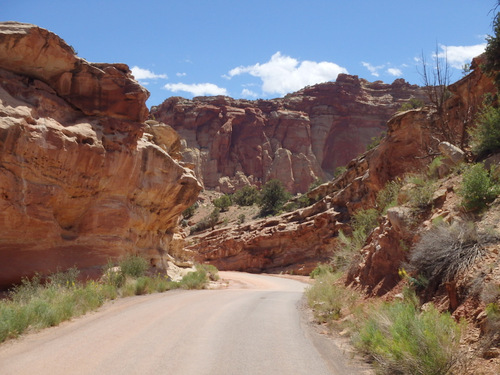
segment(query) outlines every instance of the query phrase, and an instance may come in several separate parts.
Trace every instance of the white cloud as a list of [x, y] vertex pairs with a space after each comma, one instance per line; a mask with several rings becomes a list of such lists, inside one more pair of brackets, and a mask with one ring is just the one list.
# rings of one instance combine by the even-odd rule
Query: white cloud
[[470, 63], [473, 58], [483, 53], [486, 47], [486, 42], [481, 44], [474, 45], [468, 46], [451, 46], [439, 45], [442, 51], [438, 53], [437, 57], [442, 58], [446, 57], [449, 65], [454, 68], [461, 69], [466, 63]]
[[216, 85], [211, 83], [188, 84], [180, 83], [176, 83], [170, 84], [171, 83], [164, 85], [164, 88], [168, 90], [173, 92], [177, 92], [181, 91], [190, 93], [194, 96], [217, 95], [227, 95], [227, 90]]
[[137, 66], [135, 66], [131, 68], [132, 73], [134, 76], [136, 80], [157, 79], [166, 79], [169, 77], [165, 74], [156, 74], [150, 70], [141, 68]]
[[262, 80], [262, 91], [267, 94], [279, 94], [281, 95], [298, 90], [306, 86], [333, 80], [337, 77], [339, 73], [347, 73], [346, 69], [332, 62], [324, 62], [304, 61], [300, 62], [296, 59], [277, 52], [271, 58], [268, 62], [262, 64], [258, 63], [250, 66], [239, 66], [229, 71], [228, 75], [223, 76], [229, 79], [232, 77], [243, 74], [249, 74]]
[[397, 68], [389, 68], [387, 69], [387, 73], [388, 73], [392, 75], [397, 77], [398, 75], [399, 77], [403, 75], [403, 74], [401, 70]]
[[187, 73], [183, 72], [180, 72], [176, 73], [176, 76], [179, 77], [183, 77], [187, 75]]
[[378, 71], [384, 68], [385, 65], [374, 66], [371, 64], [367, 62], [362, 62], [362, 65], [369, 70], [372, 75], [376, 77], [380, 77], [378, 76], [380, 75]]
[[251, 90], [244, 88], [241, 93], [241, 96], [245, 98], [247, 98], [251, 97], [255, 98], [259, 95], [258, 94]]

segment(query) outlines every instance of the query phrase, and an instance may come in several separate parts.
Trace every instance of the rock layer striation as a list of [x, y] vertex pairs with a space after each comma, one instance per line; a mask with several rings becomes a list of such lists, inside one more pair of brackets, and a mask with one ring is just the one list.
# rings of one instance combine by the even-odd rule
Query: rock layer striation
[[91, 271], [112, 259], [128, 253], [139, 253], [148, 257], [154, 265], [164, 266], [169, 253], [174, 255], [183, 242], [176, 230], [179, 214], [195, 200], [201, 188], [193, 173], [179, 159], [180, 140], [172, 128], [153, 121], [145, 122], [148, 112], [145, 102], [149, 94], [133, 78], [125, 64], [92, 64], [76, 56], [71, 47], [53, 33], [29, 24], [6, 22], [0, 25], [0, 286], [5, 287], [37, 272], [44, 274], [74, 266]]
[[179, 132], [185, 143], [184, 156], [196, 166], [196, 173], [207, 189], [219, 188], [224, 192], [231, 192], [245, 184], [251, 183], [259, 185], [273, 178], [281, 180], [289, 191], [294, 193], [307, 191], [310, 184], [318, 178], [330, 179], [338, 166], [345, 166], [350, 160], [366, 150], [373, 137], [378, 137], [386, 128], [386, 121], [410, 98], [425, 99], [423, 89], [397, 78], [392, 84], [385, 84], [379, 81], [371, 83], [356, 76], [340, 74], [336, 81], [308, 87], [280, 99], [251, 101], [245, 100], [236, 100], [226, 97], [197, 97], [192, 100], [175, 97], [170, 98], [160, 105], [152, 108], [151, 112], [155, 119], [170, 125]]

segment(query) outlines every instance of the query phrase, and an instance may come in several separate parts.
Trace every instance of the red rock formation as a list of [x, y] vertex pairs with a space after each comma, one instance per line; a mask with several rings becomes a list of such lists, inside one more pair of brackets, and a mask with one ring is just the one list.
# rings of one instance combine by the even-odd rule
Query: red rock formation
[[404, 102], [413, 97], [424, 98], [423, 90], [400, 79], [390, 85], [379, 82], [371, 83], [358, 77], [341, 74], [336, 81], [312, 86], [280, 99], [251, 101], [233, 99], [225, 97], [201, 97], [188, 100], [177, 97], [169, 98], [159, 106], [152, 109], [154, 118], [170, 125], [179, 132], [185, 143], [184, 155], [197, 166], [196, 173], [203, 181], [206, 188], [217, 188], [229, 192], [246, 183], [262, 184], [272, 178], [279, 178], [292, 193], [304, 192], [316, 178], [326, 179], [332, 177], [336, 167], [345, 165], [354, 157], [365, 151], [368, 143], [386, 129], [386, 122]]
[[[196, 242], [187, 248], [199, 253], [199, 260], [211, 262], [224, 269], [234, 269], [253, 272], [286, 270], [306, 274], [316, 262], [327, 259], [333, 254], [339, 229], [345, 229], [353, 212], [361, 208], [370, 208], [374, 206], [377, 192], [383, 188], [387, 182], [410, 172], [418, 172], [424, 169], [435, 156], [440, 142], [452, 139], [455, 144], [460, 143], [464, 130], [464, 113], [470, 113], [471, 119], [478, 108], [466, 103], [479, 103], [484, 93], [493, 88], [491, 81], [477, 69], [471, 74], [451, 87], [455, 95], [447, 102], [444, 127], [442, 118], [436, 115], [436, 111], [429, 108], [409, 111], [395, 115], [387, 124], [387, 135], [376, 148], [369, 151], [349, 163], [346, 172], [334, 180], [319, 187], [308, 193], [309, 197], [320, 202], [308, 208], [274, 218], [255, 222], [241, 228], [225, 228], [197, 237]], [[382, 218], [380, 225], [372, 234], [362, 254], [359, 264], [351, 269], [348, 281], [358, 283], [374, 293], [383, 294], [399, 281], [398, 269], [406, 254], [400, 243], [411, 236], [403, 230], [397, 211], [391, 216]], [[472, 84], [477, 88], [471, 92], [462, 88]]]
[[0, 25], [0, 286], [4, 287], [36, 272], [43, 274], [75, 265], [88, 270], [106, 263], [108, 259], [132, 252], [144, 254], [160, 266], [166, 254], [178, 251], [179, 235], [175, 233], [179, 214], [196, 199], [201, 187], [190, 170], [178, 161], [180, 142], [173, 129], [154, 122], [142, 123], [148, 113], [145, 103], [148, 94], [133, 78], [125, 65], [92, 64], [75, 56], [70, 48], [57, 36], [36, 26], [8, 22]]

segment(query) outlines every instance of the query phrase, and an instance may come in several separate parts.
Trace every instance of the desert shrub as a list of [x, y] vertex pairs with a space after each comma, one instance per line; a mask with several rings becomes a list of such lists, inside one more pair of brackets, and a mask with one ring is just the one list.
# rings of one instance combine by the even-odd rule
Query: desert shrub
[[80, 271], [76, 267], [72, 267], [65, 271], [61, 272], [57, 272], [49, 276], [48, 279], [49, 283], [55, 286], [74, 286], [78, 282], [78, 278]]
[[234, 202], [240, 206], [251, 206], [254, 204], [258, 203], [259, 197], [259, 192], [255, 186], [247, 185], [242, 188], [234, 193], [232, 199]]
[[213, 202], [214, 206], [218, 208], [221, 211], [219, 212], [224, 212], [228, 210], [232, 203], [231, 198], [229, 195], [226, 194], [222, 196], [213, 200]]
[[409, 269], [428, 280], [430, 285], [435, 287], [439, 285], [443, 282], [451, 281], [455, 279], [457, 275], [463, 272], [476, 261], [475, 260], [483, 255], [485, 250], [483, 244], [490, 240], [489, 235], [478, 233], [476, 226], [471, 222], [456, 222], [451, 225], [445, 224], [441, 224], [434, 227], [421, 236], [420, 240], [415, 246], [410, 254]]
[[213, 209], [213, 210], [209, 215], [204, 218], [190, 229], [190, 234], [191, 234], [205, 230], [209, 228], [213, 229], [218, 222], [220, 217], [220, 211], [217, 207]]
[[433, 159], [431, 163], [429, 164], [428, 169], [428, 175], [430, 178], [434, 178], [438, 177], [438, 171], [441, 166], [443, 163], [443, 161], [444, 157], [440, 155]]
[[260, 216], [265, 217], [263, 216], [273, 215], [277, 214], [283, 207], [283, 206], [287, 201], [289, 199], [290, 195], [285, 189], [280, 180], [272, 179], [267, 182], [262, 188], [260, 195], [259, 203], [260, 211]]
[[331, 265], [330, 264], [320, 263], [319, 263], [310, 274], [310, 277], [313, 279], [318, 278], [318, 277], [327, 273], [333, 273], [333, 269]]
[[195, 211], [199, 206], [199, 205], [196, 201], [195, 203], [183, 211], [182, 214], [183, 218], [187, 220], [188, 219], [192, 217], [194, 215]]
[[496, 150], [500, 149], [500, 108], [496, 108], [492, 106], [486, 106], [482, 111], [479, 116], [475, 127], [471, 127], [468, 131], [470, 136], [470, 143], [473, 153], [477, 155], [483, 155]]
[[346, 235], [343, 231], [339, 231], [338, 237], [333, 256], [331, 258], [331, 262], [335, 270], [342, 271], [348, 269], [351, 264], [359, 257], [359, 251], [364, 245], [368, 236], [378, 224], [379, 212], [375, 209], [360, 209], [354, 213], [351, 222], [352, 233], [350, 236]]
[[388, 209], [397, 205], [397, 199], [399, 192], [401, 189], [401, 184], [398, 180], [393, 180], [387, 182], [384, 187], [384, 188], [380, 190], [377, 194], [376, 200], [376, 204], [378, 209], [382, 214], [386, 214]]
[[238, 224], [243, 224], [245, 222], [246, 218], [247, 217], [243, 214], [240, 214], [238, 217]]
[[385, 137], [386, 136], [386, 132], [382, 132], [380, 136], [378, 136], [372, 137], [370, 142], [367, 146], [367, 151], [369, 151], [377, 147]]
[[197, 270], [204, 270], [209, 280], [214, 281], [218, 281], [219, 279], [218, 269], [213, 265], [209, 264], [198, 264], [196, 267]]
[[104, 282], [104, 284], [110, 285], [116, 288], [121, 288], [124, 284], [126, 279], [125, 275], [120, 267], [114, 265], [113, 261], [109, 261], [105, 268], [102, 279]]
[[353, 304], [356, 299], [355, 293], [349, 289], [337, 284], [340, 274], [335, 274], [323, 267], [321, 272], [315, 278], [315, 282], [311, 287], [307, 288], [305, 293], [308, 301], [309, 306], [313, 309], [315, 318], [319, 322], [324, 323], [339, 319], [343, 316], [343, 312], [347, 312]]
[[500, 51], [500, 13], [497, 12], [494, 18], [493, 23], [495, 35], [487, 37], [487, 44], [485, 52], [485, 61], [481, 67], [483, 71], [493, 78], [498, 88], [500, 88], [500, 62], [498, 58]]
[[482, 163], [478, 163], [471, 166], [467, 167], [463, 173], [463, 177], [459, 192], [462, 198], [462, 205], [469, 210], [476, 210], [485, 208], [487, 204], [494, 200], [500, 192], [500, 187], [485, 168]]
[[310, 191], [318, 187], [323, 184], [323, 180], [320, 178], [316, 178], [309, 186], [308, 191]]
[[336, 178], [343, 174], [343, 173], [347, 171], [347, 167], [345, 166], [339, 166], [335, 168], [334, 172], [333, 177]]
[[179, 287], [183, 289], [203, 289], [206, 285], [208, 281], [207, 273], [204, 268], [197, 268], [197, 270], [190, 272], [184, 276], [179, 283]]
[[420, 311], [414, 303], [407, 301], [395, 301], [397, 302], [386, 303], [377, 308], [368, 315], [367, 319], [362, 321], [359, 331], [354, 340], [356, 345], [370, 355], [376, 362], [381, 373], [388, 374], [405, 374], [412, 375], [447, 374], [459, 359], [459, 344], [462, 328], [448, 313], [441, 314], [431, 305], [424, 311]]
[[409, 197], [408, 204], [412, 207], [420, 209], [425, 209], [431, 204], [433, 195], [435, 190], [433, 185], [435, 185], [433, 180], [424, 175], [410, 175], [406, 177], [405, 182], [409, 183], [412, 186], [409, 191]]
[[398, 111], [400, 112], [405, 111], [411, 110], [412, 109], [416, 109], [424, 107], [425, 103], [421, 100], [416, 98], [412, 98], [407, 102], [403, 103]]
[[137, 255], [129, 255], [123, 259], [119, 262], [119, 266], [122, 272], [126, 276], [130, 276], [134, 278], [138, 278], [145, 275], [145, 273], [148, 269], [149, 265], [148, 261], [142, 257]]

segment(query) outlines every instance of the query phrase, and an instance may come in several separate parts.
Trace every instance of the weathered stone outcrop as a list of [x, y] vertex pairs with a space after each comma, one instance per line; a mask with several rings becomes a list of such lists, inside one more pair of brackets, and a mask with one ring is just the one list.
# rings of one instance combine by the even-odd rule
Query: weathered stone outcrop
[[413, 97], [425, 99], [422, 89], [399, 78], [390, 85], [379, 82], [371, 83], [356, 76], [341, 74], [336, 81], [308, 87], [280, 99], [251, 101], [245, 100], [236, 100], [226, 97], [199, 97], [189, 100], [176, 97], [170, 98], [150, 111], [155, 119], [170, 125], [179, 132], [185, 143], [184, 156], [196, 166], [196, 174], [203, 182], [206, 188], [219, 188], [225, 192], [230, 192], [245, 184], [252, 183], [259, 185], [273, 178], [281, 180], [290, 192], [305, 192], [316, 178], [327, 179], [332, 177], [336, 167], [345, 165], [354, 157], [365, 151], [372, 138], [380, 135], [386, 128], [386, 122], [404, 102]]
[[173, 130], [156, 122], [143, 123], [148, 113], [145, 103], [148, 93], [133, 79], [127, 66], [122, 64], [93, 64], [75, 56], [71, 48], [57, 36], [36, 26], [9, 22], [0, 25], [0, 286], [4, 287], [36, 272], [43, 274], [74, 266], [90, 271], [113, 258], [129, 253], [145, 254], [155, 265], [162, 266], [168, 253], [175, 253], [181, 244], [176, 229], [179, 214], [195, 200], [201, 187], [191, 171], [178, 161], [180, 141]]
[[[444, 128], [443, 117], [430, 107], [399, 113], [387, 122], [387, 134], [377, 147], [351, 161], [343, 175], [307, 193], [310, 198], [320, 202], [304, 210], [282, 215], [276, 218], [259, 221], [237, 228], [223, 228], [196, 238], [197, 243], [188, 247], [200, 254], [200, 260], [210, 262], [225, 269], [236, 269], [256, 272], [261, 271], [291, 270], [298, 273], [308, 273], [310, 265], [333, 254], [336, 245], [339, 228], [349, 233], [348, 224], [351, 216], [357, 209], [374, 207], [377, 193], [390, 181], [409, 173], [422, 171], [439, 152], [439, 143], [451, 140], [456, 144], [460, 143], [464, 130], [464, 113], [469, 113], [471, 119], [478, 108], [467, 103], [479, 103], [482, 96], [492, 88], [491, 81], [477, 70], [451, 87], [455, 95], [447, 103]], [[351, 267], [348, 280], [363, 286], [373, 293], [383, 294], [399, 281], [398, 269], [408, 252], [403, 248], [412, 242], [415, 230], [404, 226], [405, 207], [394, 210], [380, 220], [379, 226], [371, 235], [366, 246], [361, 250], [359, 263]], [[462, 88], [472, 83], [479, 89], [470, 92]], [[445, 192], [434, 201], [442, 202]], [[314, 224], [317, 217], [324, 226]], [[449, 134], [444, 133], [444, 129], [451, 129]], [[310, 210], [311, 214], [300, 213]]]
[[291, 271], [296, 274], [308, 275], [316, 266], [318, 262], [325, 262], [329, 260], [339, 229], [346, 229], [345, 225], [341, 223], [344, 215], [336, 210], [329, 202], [321, 201], [312, 206], [276, 217], [259, 220], [232, 227], [228, 227], [207, 232], [190, 239], [192, 243], [185, 249], [200, 262], [208, 262], [215, 265], [219, 270], [233, 270], [251, 272], [269, 272], [274, 273]]

